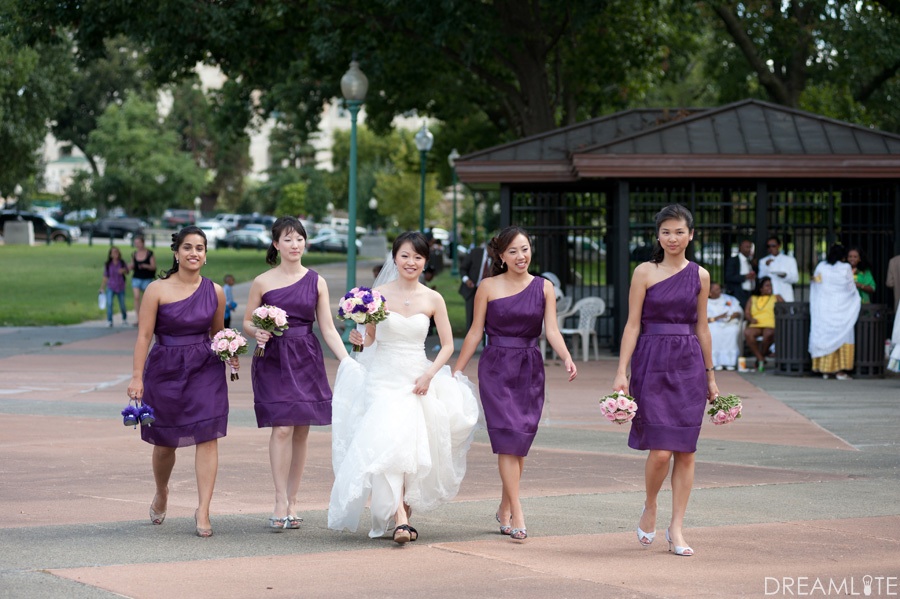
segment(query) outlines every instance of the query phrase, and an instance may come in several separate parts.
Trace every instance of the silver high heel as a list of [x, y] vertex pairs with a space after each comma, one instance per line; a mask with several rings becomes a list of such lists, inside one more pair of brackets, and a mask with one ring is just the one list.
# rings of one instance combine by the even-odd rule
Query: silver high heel
[[[637, 527], [637, 536], [638, 540], [642, 547], [647, 548], [652, 544], [655, 538], [655, 531], [649, 533], [643, 531], [640, 527], [640, 518], [639, 523]], [[641, 517], [647, 508], [642, 508]]]
[[285, 529], [290, 527], [289, 520], [289, 516], [281, 518], [273, 516], [268, 518], [268, 527], [276, 531], [281, 531]]
[[666, 531], [665, 536], [669, 546], [669, 551], [673, 551], [673, 547], [676, 555], [689, 557], [694, 555], [694, 552], [692, 548], [688, 546], [678, 546], [674, 544], [670, 537], [669, 533], [669, 529], [667, 527]]
[[156, 525], [162, 525], [166, 517], [166, 511], [156, 512], [153, 508], [156, 498], [156, 494], [149, 508], [149, 515], [151, 524]]
[[499, 513], [496, 513], [495, 516], [497, 522], [501, 524], [500, 529], [500, 533], [503, 535], [511, 535], [512, 531], [512, 527], [508, 525], [503, 525], [499, 517]]

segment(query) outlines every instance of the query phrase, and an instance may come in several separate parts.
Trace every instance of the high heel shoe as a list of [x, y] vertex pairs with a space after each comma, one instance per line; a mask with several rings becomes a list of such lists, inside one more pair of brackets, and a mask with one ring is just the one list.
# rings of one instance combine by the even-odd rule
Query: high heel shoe
[[303, 522], [303, 518], [292, 515], [285, 516], [285, 520], [283, 528], [295, 530], [300, 528], [301, 523]]
[[527, 537], [527, 528], [515, 528], [511, 530], [510, 536], [511, 540], [520, 541], [524, 541]]
[[665, 536], [669, 546], [669, 551], [673, 551], [673, 547], [676, 555], [689, 557], [694, 555], [694, 552], [692, 548], [688, 546], [678, 546], [674, 544], [670, 537], [669, 533], [669, 529], [667, 527], [666, 531]]
[[162, 525], [166, 517], [166, 511], [156, 512], [153, 508], [156, 501], [156, 494], [149, 508], [149, 515], [151, 524], [156, 525]]
[[287, 528], [290, 528], [290, 515], [282, 518], [272, 516], [268, 518], [268, 527], [276, 531], [281, 531]]
[[[638, 540], [642, 547], [647, 548], [652, 544], [655, 538], [655, 531], [649, 533], [643, 531], [640, 527], [640, 519], [637, 529], [637, 536]], [[641, 513], [641, 517], [642, 517], [646, 509], [644, 506]]]
[[195, 522], [196, 536], [203, 538], [208, 538], [212, 536], [213, 532], [212, 528], [201, 528], [198, 523], [198, 514], [199, 510], [196, 510], [194, 516]]
[[495, 516], [497, 522], [501, 524], [500, 529], [500, 533], [503, 535], [511, 535], [512, 530], [511, 526], [507, 525], [503, 525], [501, 519], [500, 521], [499, 513], [496, 513]]

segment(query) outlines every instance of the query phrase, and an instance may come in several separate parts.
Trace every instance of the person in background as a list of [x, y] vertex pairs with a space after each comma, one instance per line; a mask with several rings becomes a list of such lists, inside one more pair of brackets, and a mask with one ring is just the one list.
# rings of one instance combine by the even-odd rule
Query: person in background
[[886, 286], [893, 289], [894, 297], [894, 308], [895, 314], [900, 304], [900, 255], [894, 257], [889, 261], [888, 266], [886, 280]]
[[[764, 372], [766, 359], [774, 342], [775, 334], [775, 321], [774, 308], [776, 303], [784, 301], [781, 296], [773, 293], [772, 280], [767, 276], [757, 280], [757, 293], [750, 297], [745, 308], [745, 316], [747, 323], [744, 334], [747, 345], [756, 358], [758, 372]], [[761, 342], [757, 342], [757, 337], [761, 337]]]
[[108, 253], [108, 258], [105, 264], [100, 292], [106, 294], [106, 302], [108, 326], [113, 328], [113, 297], [117, 298], [122, 316], [122, 324], [127, 326], [127, 314], [125, 300], [125, 288], [126, 278], [129, 271], [128, 265], [123, 262], [120, 250], [112, 246]]
[[770, 277], [772, 284], [772, 293], [786, 302], [794, 302], [793, 284], [799, 280], [798, 266], [794, 258], [781, 252], [781, 242], [776, 236], [770, 236], [766, 244], [769, 255], [759, 260], [759, 277]]
[[720, 283], [711, 282], [707, 307], [707, 318], [710, 330], [712, 347], [712, 359], [715, 370], [735, 370], [737, 361], [741, 351], [739, 344], [741, 321], [743, 310], [740, 303], [736, 297], [722, 293]]
[[876, 287], [876, 283], [869, 264], [861, 250], [857, 247], [850, 247], [847, 252], [846, 260], [852, 268], [855, 286], [858, 291], [862, 303], [866, 304], [871, 302], [871, 296], [875, 291]]
[[224, 323], [225, 328], [231, 328], [231, 318], [232, 312], [236, 309], [238, 304], [234, 301], [233, 288], [235, 281], [234, 277], [230, 274], [226, 274], [223, 279], [223, 285], [222, 287], [225, 294], [226, 300]]
[[740, 242], [738, 254], [728, 259], [725, 264], [725, 271], [724, 280], [727, 293], [736, 298], [743, 310], [754, 288], [756, 276], [756, 261], [753, 257], [754, 246], [752, 240], [745, 239]]
[[[142, 299], [144, 293], [149, 285], [156, 276], [156, 267], [155, 258], [153, 252], [145, 247], [145, 239], [142, 235], [138, 235], [133, 238], [134, 247], [134, 251], [132, 255], [132, 286], [136, 318], [139, 318]], [[138, 326], [138, 322], [135, 322], [135, 326]]]
[[853, 368], [855, 348], [854, 328], [860, 311], [861, 301], [854, 279], [852, 267], [846, 261], [847, 254], [843, 246], [836, 244], [830, 248], [826, 260], [817, 265], [810, 286], [810, 331], [808, 347], [812, 360], [812, 370], [821, 374], [825, 380], [832, 376], [838, 380], [847, 380], [851, 378], [847, 372]]
[[473, 320], [474, 308], [476, 292], [483, 279], [490, 276], [492, 261], [484, 243], [463, 256], [459, 263], [459, 270], [461, 277], [461, 284], [459, 288], [460, 295], [464, 298], [466, 314], [466, 330], [470, 330]]

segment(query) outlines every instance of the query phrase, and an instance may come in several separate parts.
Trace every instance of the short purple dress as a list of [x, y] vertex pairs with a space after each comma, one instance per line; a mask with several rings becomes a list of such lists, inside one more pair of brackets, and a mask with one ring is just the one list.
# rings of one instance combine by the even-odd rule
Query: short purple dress
[[699, 266], [691, 262], [678, 273], [648, 288], [644, 301], [641, 318], [642, 331], [631, 359], [631, 381], [629, 389], [638, 406], [628, 440], [629, 447], [640, 450], [656, 449], [688, 453], [695, 452], [707, 400], [708, 385], [702, 353], [695, 331], [697, 320], [697, 297], [700, 291]]
[[209, 333], [214, 315], [218, 307], [218, 300], [213, 282], [203, 277], [199, 287], [189, 298], [159, 306], [155, 326], [156, 342], [150, 351], [144, 367], [144, 391], [143, 402], [153, 408], [156, 420], [150, 427], [141, 427], [141, 438], [150, 444], [169, 447], [184, 447], [217, 439], [226, 435], [229, 409], [225, 365], [212, 350]]
[[545, 392], [545, 376], [543, 360], [538, 348], [544, 315], [545, 301], [543, 287], [544, 278], [535, 277], [525, 289], [517, 294], [488, 302], [485, 320], [485, 329], [488, 339], [478, 365], [479, 390], [492, 449], [495, 454], [526, 456], [535, 436], [541, 416]]
[[332, 392], [325, 372], [322, 348], [313, 330], [318, 299], [318, 274], [311, 269], [300, 280], [289, 286], [268, 291], [262, 297], [262, 304], [275, 306], [287, 311], [289, 328], [279, 337], [273, 337], [266, 343], [264, 356], [253, 358], [251, 378], [254, 394], [254, 404], [258, 427], [324, 425], [332, 424]]

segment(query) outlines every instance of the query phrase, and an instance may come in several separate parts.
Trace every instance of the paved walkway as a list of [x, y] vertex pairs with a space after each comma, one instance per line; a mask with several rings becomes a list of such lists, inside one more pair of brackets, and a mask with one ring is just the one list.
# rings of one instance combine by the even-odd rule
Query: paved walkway
[[[102, 322], [74, 326], [0, 330], [0, 597], [110, 598], [115, 597], [517, 597], [629, 597], [900, 596], [900, 489], [897, 432], [900, 427], [900, 378], [843, 382], [753, 374], [719, 373], [719, 388], [745, 397], [745, 418], [730, 426], [704, 424], [699, 445], [695, 486], [687, 517], [686, 537], [698, 554], [686, 560], [667, 552], [662, 536], [671, 503], [668, 489], [661, 497], [657, 540], [648, 551], [640, 549], [634, 532], [643, 498], [643, 454], [626, 448], [627, 428], [609, 424], [599, 415], [596, 398], [610, 387], [616, 363], [612, 356], [581, 365], [578, 379], [569, 385], [560, 363], [547, 363], [547, 402], [542, 426], [527, 462], [522, 488], [530, 538], [520, 545], [499, 534], [493, 516], [501, 489], [486, 434], [479, 432], [469, 455], [469, 469], [457, 500], [433, 512], [413, 515], [421, 540], [405, 547], [366, 538], [367, 519], [355, 535], [327, 530], [325, 510], [332, 480], [329, 429], [314, 429], [301, 493], [303, 529], [272, 534], [263, 526], [273, 504], [268, 462], [268, 432], [255, 428], [249, 374], [231, 384], [229, 434], [220, 443], [220, 467], [213, 504], [214, 537], [202, 540], [192, 535], [196, 496], [191, 449], [181, 449], [172, 481], [167, 520], [163, 526], [150, 526], [146, 513], [153, 494], [149, 447], [140, 441], [138, 431], [120, 425], [136, 330], [104, 327]], [[319, 269], [332, 285], [332, 300], [345, 286], [339, 266]], [[361, 264], [359, 282], [365, 283], [371, 265]], [[332, 378], [337, 362], [325, 360]], [[239, 303], [248, 286], [239, 285]]]

